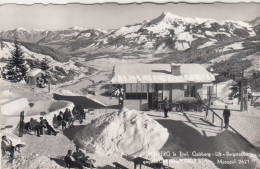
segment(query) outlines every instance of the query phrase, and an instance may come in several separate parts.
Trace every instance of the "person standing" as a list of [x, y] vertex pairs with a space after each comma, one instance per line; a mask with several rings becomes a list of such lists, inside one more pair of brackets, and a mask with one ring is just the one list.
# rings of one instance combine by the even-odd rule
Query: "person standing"
[[59, 114], [57, 117], [57, 123], [58, 121], [59, 125], [62, 125], [62, 129], [66, 128], [66, 123], [64, 121], [63, 117], [63, 113], [61, 110]]
[[230, 114], [230, 110], [229, 110], [227, 105], [225, 105], [225, 108], [223, 112], [223, 116], [225, 125], [224, 129], [225, 127], [227, 131], [227, 129], [229, 124], [229, 119], [231, 112]]
[[52, 120], [53, 124], [52, 122], [54, 128], [57, 128], [57, 118], [56, 114], [54, 114], [53, 121]]
[[70, 109], [66, 108], [66, 109], [63, 115], [63, 120], [67, 122], [69, 127], [71, 127], [73, 125], [72, 120], [72, 115]]
[[169, 105], [169, 101], [168, 101], [167, 97], [165, 97], [164, 102], [164, 117], [167, 118], [168, 116]]

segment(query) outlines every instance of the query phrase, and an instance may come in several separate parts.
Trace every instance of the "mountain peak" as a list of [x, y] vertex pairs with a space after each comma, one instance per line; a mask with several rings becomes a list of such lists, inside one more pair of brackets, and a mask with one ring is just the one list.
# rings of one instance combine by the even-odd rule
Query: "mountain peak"
[[69, 28], [71, 30], [84, 30], [84, 28], [78, 26], [74, 26]]
[[27, 31], [28, 33], [28, 30], [22, 27], [18, 27], [20, 28], [16, 28], [15, 30], [20, 31]]
[[173, 14], [169, 12], [165, 11], [161, 14], [161, 17], [165, 18], [169, 18], [173, 19], [178, 18], [179, 19], [183, 18], [183, 17], [176, 15]]
[[255, 18], [255, 19], [248, 22], [249, 23], [253, 26], [256, 26], [260, 24], [260, 17], [259, 16]]

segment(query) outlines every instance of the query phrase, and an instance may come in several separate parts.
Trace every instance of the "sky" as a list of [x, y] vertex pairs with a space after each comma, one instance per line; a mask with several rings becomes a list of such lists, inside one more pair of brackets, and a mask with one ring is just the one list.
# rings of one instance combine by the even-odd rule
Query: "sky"
[[236, 3], [231, 4], [223, 3], [201, 4], [174, 3], [160, 4], [149, 3], [135, 4], [127, 4], [121, 5], [113, 3], [109, 3], [107, 4], [97, 4], [93, 5], [79, 4], [57, 5], [45, 5], [41, 4], [27, 5], [5, 4], [0, 6], [0, 30], [14, 29], [15, 28], [22, 27], [28, 29], [38, 29], [53, 30], [66, 29], [70, 27], [77, 26], [87, 29], [114, 29], [123, 26], [142, 22], [145, 20], [151, 20], [157, 17], [165, 11], [181, 16], [188, 17], [192, 17], [211, 18], [219, 20], [240, 20], [244, 21], [253, 19], [260, 15], [260, 3]]

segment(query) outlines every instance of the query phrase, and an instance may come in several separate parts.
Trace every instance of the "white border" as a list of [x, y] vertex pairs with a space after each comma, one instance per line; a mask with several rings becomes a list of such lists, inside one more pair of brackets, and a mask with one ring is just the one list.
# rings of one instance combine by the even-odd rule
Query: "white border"
[[155, 3], [168, 3], [172, 2], [177, 3], [212, 3], [216, 2], [235, 3], [244, 2], [249, 3], [251, 2], [260, 3], [260, 0], [218, 0], [176, 0], [0, 0], [0, 4], [12, 3], [21, 4], [32, 4], [36, 3], [49, 4], [58, 4], [77, 3], [87, 4], [104, 3], [118, 3], [122, 4], [133, 3], [142, 3], [146, 2]]

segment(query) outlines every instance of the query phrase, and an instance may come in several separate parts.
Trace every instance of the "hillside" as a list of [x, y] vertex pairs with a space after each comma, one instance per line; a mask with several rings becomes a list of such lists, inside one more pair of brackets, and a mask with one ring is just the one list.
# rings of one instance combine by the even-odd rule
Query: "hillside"
[[[46, 47], [41, 46], [34, 44], [24, 42], [22, 43], [21, 44], [21, 49], [23, 53], [24, 58], [28, 64], [27, 66], [29, 70], [32, 69], [28, 66], [33, 63], [36, 68], [39, 67], [40, 69], [40, 65], [42, 61], [46, 61], [50, 67], [48, 72], [49, 72], [51, 79], [51, 83], [54, 84], [68, 81], [73, 79], [76, 75], [78, 76], [82, 74], [84, 74], [84, 72], [88, 72], [88, 69], [75, 66], [75, 62], [73, 60], [69, 60], [67, 57], [62, 57], [57, 54], [53, 49]], [[11, 57], [11, 53], [14, 49], [14, 45], [12, 42], [6, 41], [1, 41], [0, 55], [0, 59], [1, 67], [3, 67], [7, 62], [7, 58]]]
[[231, 59], [239, 54], [239, 58], [243, 58], [260, 50], [260, 31], [258, 22], [259, 18], [248, 22], [227, 20], [225, 21], [219, 21], [214, 19], [202, 18], [193, 18], [177, 16], [168, 12], [164, 12], [159, 16], [149, 21], [146, 20], [141, 23], [131, 25], [127, 25], [114, 30], [86, 29], [78, 27], [72, 27], [68, 29], [52, 31], [44, 30], [27, 30], [23, 28], [19, 28], [0, 32], [0, 38], [7, 42], [11, 42], [17, 36], [24, 47], [28, 50], [40, 54], [47, 55], [60, 62], [66, 62], [70, 59], [75, 58], [81, 58], [87, 61], [98, 59], [105, 59], [112, 58], [122, 60], [146, 60], [146, 62], [159, 63], [167, 63], [171, 62], [184, 63], [215, 63], [224, 60], [229, 63], [228, 59]]

